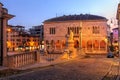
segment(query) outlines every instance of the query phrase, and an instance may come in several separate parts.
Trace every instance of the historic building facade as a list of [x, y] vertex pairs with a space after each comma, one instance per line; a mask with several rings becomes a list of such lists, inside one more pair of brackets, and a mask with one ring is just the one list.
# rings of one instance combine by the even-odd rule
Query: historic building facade
[[33, 27], [29, 29], [30, 34], [33, 35], [39, 36], [40, 40], [41, 43], [43, 40], [43, 25], [39, 25], [37, 26], [31, 26]]
[[40, 41], [40, 36], [39, 36], [35, 34], [34, 35], [29, 33], [30, 32], [26, 31], [24, 26], [18, 26], [20, 25], [15, 26], [11, 25], [8, 25], [7, 30], [7, 49], [8, 53], [10, 51], [28, 51], [29, 49], [29, 51], [37, 49], [39, 49]]
[[44, 41], [46, 46], [51, 47], [51, 46], [56, 49], [64, 49], [66, 46], [67, 35], [69, 34], [70, 30], [72, 30], [74, 34], [74, 47], [79, 49], [80, 46], [84, 52], [87, 53], [97, 54], [106, 53], [107, 51], [107, 19], [104, 17], [99, 16], [95, 15], [85, 14], [81, 14], [79, 15], [70, 15], [66, 16], [66, 15], [59, 17], [54, 18], [46, 20], [45, 22], [44, 20]]

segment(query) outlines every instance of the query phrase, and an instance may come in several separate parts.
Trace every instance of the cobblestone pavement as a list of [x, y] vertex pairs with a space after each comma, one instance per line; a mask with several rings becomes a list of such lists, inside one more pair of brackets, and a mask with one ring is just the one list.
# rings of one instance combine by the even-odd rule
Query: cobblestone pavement
[[72, 60], [68, 62], [52, 66], [42, 69], [40, 69], [30, 72], [22, 74], [22, 75], [11, 77], [4, 79], [2, 80], [102, 80], [103, 76], [107, 73], [110, 67], [112, 62], [113, 62], [113, 59], [102, 57], [92, 57], [88, 58], [78, 58], [74, 60]]

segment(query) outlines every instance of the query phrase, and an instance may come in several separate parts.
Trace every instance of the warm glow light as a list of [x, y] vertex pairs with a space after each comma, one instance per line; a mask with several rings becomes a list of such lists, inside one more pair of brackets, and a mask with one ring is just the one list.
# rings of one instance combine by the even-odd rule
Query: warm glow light
[[7, 41], [7, 47], [11, 47], [11, 42], [9, 41]]
[[30, 46], [33, 46], [34, 44], [35, 43], [31, 41], [30, 44]]
[[105, 38], [105, 42], [107, 42], [107, 38]]
[[6, 30], [9, 32], [11, 32], [11, 29], [9, 28]]

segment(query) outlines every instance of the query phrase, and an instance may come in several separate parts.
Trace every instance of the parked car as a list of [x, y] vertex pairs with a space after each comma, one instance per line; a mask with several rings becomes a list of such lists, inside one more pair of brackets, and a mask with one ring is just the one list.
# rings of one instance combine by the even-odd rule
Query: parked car
[[107, 57], [108, 58], [114, 58], [114, 56], [113, 52], [108, 52]]

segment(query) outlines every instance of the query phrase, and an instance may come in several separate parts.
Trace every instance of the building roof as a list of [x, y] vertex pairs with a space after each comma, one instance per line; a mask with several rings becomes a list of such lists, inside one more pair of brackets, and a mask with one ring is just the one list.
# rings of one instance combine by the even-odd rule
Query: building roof
[[65, 15], [58, 17], [53, 18], [43, 21], [45, 22], [49, 22], [60, 21], [64, 21], [77, 20], [108, 20], [106, 18], [101, 16], [88, 14], [82, 14], [78, 15]]
[[3, 7], [4, 5], [0, 2], [0, 3]]

